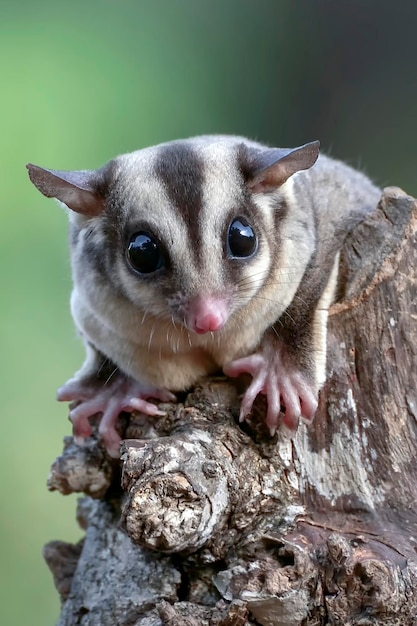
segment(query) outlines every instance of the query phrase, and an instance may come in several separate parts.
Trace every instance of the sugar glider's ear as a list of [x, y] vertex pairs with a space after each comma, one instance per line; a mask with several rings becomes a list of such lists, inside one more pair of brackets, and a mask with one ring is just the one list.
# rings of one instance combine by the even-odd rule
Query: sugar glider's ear
[[102, 187], [102, 173], [100, 170], [64, 171], [58, 171], [46, 169], [29, 163], [27, 166], [31, 182], [36, 186], [39, 191], [47, 197], [52, 197], [58, 199], [74, 211], [89, 216], [96, 216], [102, 213], [104, 209], [104, 199], [101, 191]]
[[248, 187], [254, 193], [259, 193], [271, 191], [279, 187], [290, 177], [298, 171], [309, 169], [316, 161], [319, 155], [320, 141], [316, 141], [291, 149], [282, 148], [248, 149], [249, 162], [247, 162], [244, 173]]

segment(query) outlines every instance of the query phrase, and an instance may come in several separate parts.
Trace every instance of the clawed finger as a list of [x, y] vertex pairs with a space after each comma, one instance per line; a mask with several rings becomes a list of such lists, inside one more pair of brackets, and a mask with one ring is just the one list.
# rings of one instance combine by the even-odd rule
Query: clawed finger
[[96, 392], [95, 388], [86, 387], [75, 380], [69, 381], [59, 388], [56, 396], [58, 401], [63, 402], [71, 402], [75, 400], [88, 400], [92, 398]]
[[279, 425], [280, 413], [281, 408], [280, 397], [280, 393], [277, 382], [278, 381], [274, 380], [269, 382], [267, 388], [267, 410], [266, 423], [269, 428], [271, 436], [274, 436]]
[[262, 390], [264, 387], [265, 379], [260, 377], [254, 379], [248, 388], [242, 399], [239, 420], [241, 422], [243, 422], [248, 414], [251, 412], [254, 402], [257, 396]]
[[297, 431], [301, 414], [301, 408], [299, 396], [297, 390], [293, 386], [286, 384], [282, 390], [282, 398], [285, 409], [282, 419], [283, 424], [288, 428], [290, 432], [294, 433]]
[[98, 411], [91, 410], [91, 404], [95, 403], [86, 402], [79, 405], [70, 412], [69, 417], [73, 425], [73, 431], [75, 439], [84, 439], [92, 435], [92, 428], [88, 418], [95, 414]]
[[223, 367], [223, 371], [226, 376], [235, 377], [245, 373], [251, 375], [255, 377], [257, 372], [260, 368], [263, 363], [262, 357], [259, 355], [251, 355], [250, 357], [246, 357], [239, 359], [235, 360]]
[[166, 415], [166, 412], [162, 411], [154, 404], [143, 399], [139, 398], [130, 398], [127, 403], [125, 409], [130, 411], [135, 410], [145, 414], [149, 416], [162, 416]]

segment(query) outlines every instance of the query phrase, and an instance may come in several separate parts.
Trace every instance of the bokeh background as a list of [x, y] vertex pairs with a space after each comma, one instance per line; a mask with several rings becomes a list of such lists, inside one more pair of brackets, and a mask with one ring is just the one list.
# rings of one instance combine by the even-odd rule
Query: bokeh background
[[381, 185], [397, 184], [416, 195], [417, 56], [416, 33], [417, 5], [415, 1], [351, 0], [39, 0], [0, 1], [0, 252], [1, 256], [0, 345], [1, 428], [0, 443], [0, 623], [9, 626], [46, 626], [56, 624], [60, 604], [41, 552], [43, 544], [52, 539], [75, 541], [82, 535], [75, 522], [75, 499], [48, 493], [45, 486], [50, 464], [60, 452], [62, 437], [70, 432], [66, 407], [54, 402], [55, 391], [80, 365], [84, 354], [70, 319], [68, 301], [71, 285], [68, 258], [65, 211], [41, 196], [28, 182], [24, 164], [29, 161], [57, 169], [96, 168], [117, 154], [178, 137], [214, 132], [245, 134], [274, 145], [292, 146], [320, 138], [324, 150], [363, 169]]

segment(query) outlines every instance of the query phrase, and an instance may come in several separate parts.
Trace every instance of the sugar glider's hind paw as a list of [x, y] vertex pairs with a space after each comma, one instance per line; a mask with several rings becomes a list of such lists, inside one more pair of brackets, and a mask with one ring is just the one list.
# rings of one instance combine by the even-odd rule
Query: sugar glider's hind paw
[[318, 393], [315, 387], [302, 372], [283, 363], [280, 353], [267, 350], [233, 361], [224, 368], [225, 374], [232, 377], [245, 373], [252, 375], [252, 380], [242, 399], [240, 414], [240, 422], [244, 421], [252, 411], [253, 404], [258, 394], [264, 394], [267, 398], [267, 406], [266, 423], [272, 437], [281, 424], [288, 430], [290, 435], [295, 435], [301, 418], [308, 424], [314, 419], [318, 404]]
[[74, 437], [80, 442], [92, 435], [92, 429], [89, 419], [98, 413], [103, 413], [99, 427], [99, 432], [109, 454], [115, 458], [119, 458], [121, 437], [115, 426], [120, 413], [138, 411], [150, 416], [160, 416], [165, 414], [157, 406], [147, 400], [151, 398], [164, 402], [171, 402], [176, 400], [175, 396], [168, 390], [141, 383], [119, 373], [114, 378], [100, 386], [91, 383], [91, 379], [75, 378], [71, 379], [58, 390], [57, 397], [59, 401], [73, 402], [77, 404], [70, 411], [70, 418], [73, 424]]

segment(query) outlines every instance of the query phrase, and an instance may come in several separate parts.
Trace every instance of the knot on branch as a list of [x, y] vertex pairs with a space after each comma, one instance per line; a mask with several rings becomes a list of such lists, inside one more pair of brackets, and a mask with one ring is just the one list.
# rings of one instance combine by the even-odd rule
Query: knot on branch
[[83, 493], [97, 499], [105, 497], [115, 477], [117, 470], [117, 463], [109, 457], [105, 450], [94, 437], [90, 438], [81, 446], [77, 444], [71, 435], [64, 439], [64, 451], [52, 464], [47, 483], [49, 491], [58, 491], [64, 495], [75, 493]]
[[230, 452], [220, 441], [214, 442], [210, 432], [195, 430], [188, 434], [143, 442], [124, 442], [122, 485], [127, 494], [122, 514], [122, 525], [133, 540], [141, 545], [164, 552], [195, 551], [203, 545], [223, 526], [232, 508], [232, 500], [238, 489], [238, 481]]
[[[184, 404], [166, 404], [167, 416], [153, 422], [140, 416], [132, 418], [126, 434], [136, 438], [124, 440], [120, 465], [111, 460], [92, 437], [85, 446], [78, 446], [71, 438], [67, 438], [63, 455], [53, 463], [48, 486], [65, 494], [78, 491], [100, 499], [111, 492], [113, 498], [118, 492], [122, 503], [121, 526], [133, 541], [147, 548], [167, 553], [194, 552], [205, 545], [218, 559], [233, 544], [239, 541], [239, 533], [262, 528], [262, 532], [272, 528], [291, 498], [292, 489], [280, 457], [275, 454], [278, 439], [256, 442], [238, 426], [232, 416], [233, 407], [238, 406], [236, 389], [225, 381], [208, 380], [188, 396]], [[282, 449], [291, 447], [291, 442], [284, 437], [281, 442]]]

